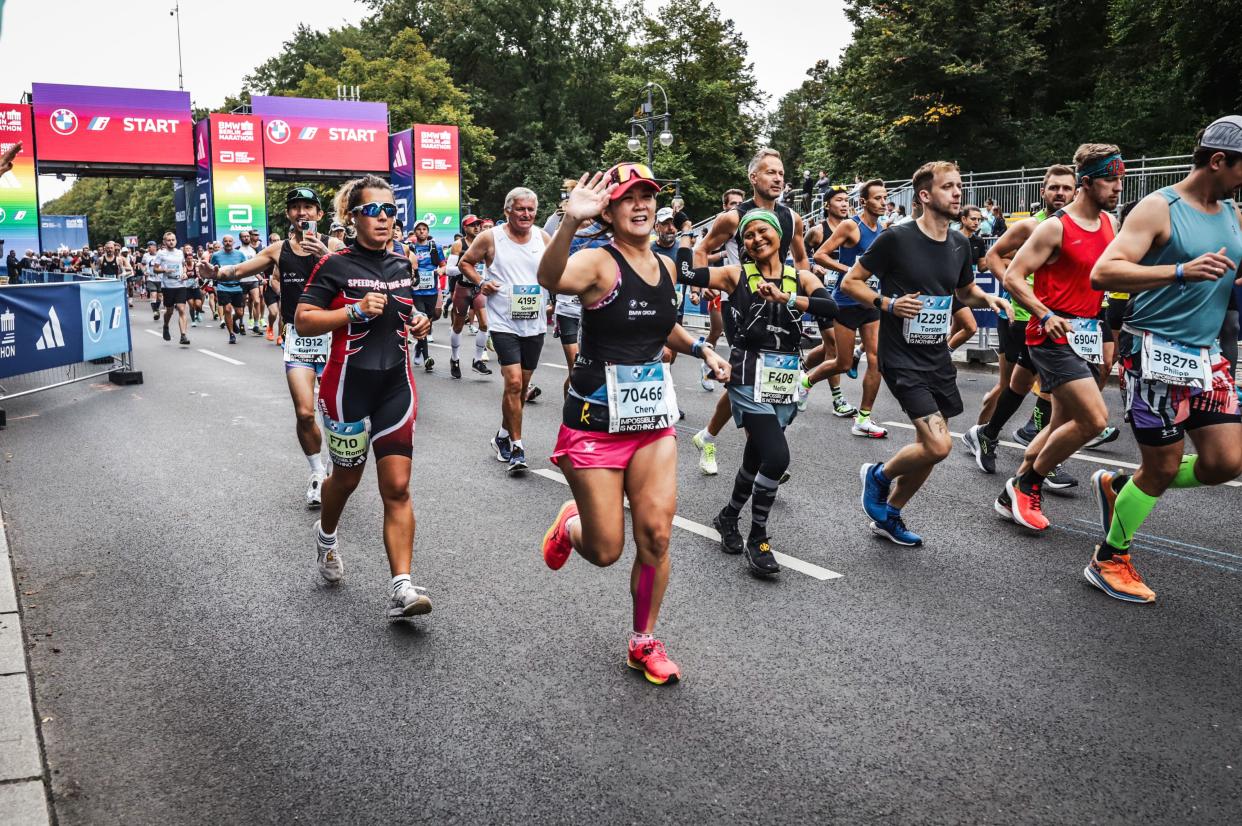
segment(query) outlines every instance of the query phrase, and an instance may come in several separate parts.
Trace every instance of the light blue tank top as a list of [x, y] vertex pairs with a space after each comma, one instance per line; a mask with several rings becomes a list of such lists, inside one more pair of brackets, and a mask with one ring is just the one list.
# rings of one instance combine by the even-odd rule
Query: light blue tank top
[[[1194, 347], [1210, 347], [1218, 338], [1237, 273], [1232, 269], [1218, 280], [1187, 283], [1183, 286], [1175, 284], [1132, 294], [1125, 325], [1135, 330], [1150, 332]], [[1161, 248], [1152, 248], [1139, 263], [1150, 266], [1186, 263], [1207, 252], [1215, 252], [1224, 247], [1226, 256], [1236, 262], [1242, 260], [1242, 232], [1233, 200], [1223, 200], [1216, 215], [1204, 213], [1187, 203], [1169, 186], [1158, 191], [1169, 203], [1171, 232], [1169, 242]]]
[[[860, 239], [858, 244], [850, 247], [842, 247], [839, 251], [839, 260], [847, 269], [851, 268], [859, 256], [869, 248], [881, 230], [880, 224], [873, 230], [862, 221], [860, 216], [855, 215], [851, 219], [859, 226]], [[839, 306], [859, 306], [857, 302], [840, 290], [840, 283], [844, 276], [841, 275], [833, 291], [832, 296]]]

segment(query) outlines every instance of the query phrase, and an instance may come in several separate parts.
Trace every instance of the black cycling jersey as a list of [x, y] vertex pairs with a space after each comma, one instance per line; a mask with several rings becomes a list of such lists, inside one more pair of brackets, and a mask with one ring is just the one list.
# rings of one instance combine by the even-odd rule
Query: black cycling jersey
[[370, 370], [385, 370], [400, 365], [406, 358], [405, 326], [411, 321], [413, 276], [410, 259], [384, 250], [370, 250], [353, 244], [321, 259], [315, 266], [298, 302], [326, 309], [337, 309], [360, 300], [369, 292], [387, 293], [389, 300], [383, 312], [369, 321], [351, 323], [333, 331], [328, 363]]
[[[792, 210], [780, 203], [775, 203], [771, 211], [775, 213], [781, 226], [780, 259], [783, 263], [787, 259], [791, 248], [795, 223]], [[759, 207], [753, 197], [733, 208], [738, 213], [739, 229], [734, 235], [740, 261], [745, 262], [750, 260], [746, 253], [742, 238], [740, 221], [748, 212]]]
[[659, 280], [654, 287], [642, 279], [616, 247], [610, 244], [603, 247], [616, 262], [618, 278], [614, 288], [599, 302], [582, 308], [579, 352], [570, 375], [570, 393], [565, 403], [563, 420], [568, 427], [583, 430], [607, 430], [609, 421], [604, 368], [608, 363], [638, 365], [660, 360], [664, 346], [677, 321], [677, 302], [672, 269], [663, 256], [656, 255], [660, 274]]
[[282, 243], [277, 265], [280, 273], [280, 302], [282, 321], [286, 324], [293, 324], [297, 305], [311, 273], [319, 260], [313, 254], [299, 255], [294, 252], [289, 240]]
[[778, 286], [782, 292], [795, 295], [803, 294], [796, 271], [792, 266], [785, 265], [780, 279], [765, 279], [754, 264], [748, 263], [743, 266], [743, 272], [727, 303], [728, 312], [732, 315], [734, 328], [730, 357], [731, 373], [728, 384], [738, 386], [752, 385], [755, 380], [755, 365], [757, 354], [763, 351], [786, 353], [798, 353], [801, 339], [801, 313], [781, 304], [764, 300], [757, 292], [759, 284], [766, 280]]

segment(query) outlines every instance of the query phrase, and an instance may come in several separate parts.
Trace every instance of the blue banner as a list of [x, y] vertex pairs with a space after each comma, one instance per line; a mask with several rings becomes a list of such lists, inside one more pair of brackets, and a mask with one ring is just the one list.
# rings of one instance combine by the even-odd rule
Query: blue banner
[[0, 378], [73, 364], [130, 350], [129, 320], [124, 282], [119, 281], [94, 282], [0, 287]]
[[90, 246], [88, 232], [88, 221], [85, 215], [49, 215], [45, 214], [40, 216], [40, 245], [44, 251], [55, 251], [63, 247], [75, 251]]
[[[398, 208], [398, 217], [402, 222], [407, 232], [412, 229], [412, 213], [414, 192], [413, 143], [413, 129], [407, 129], [389, 136], [390, 180], [393, 188], [394, 200]], [[451, 235], [448, 244], [452, 241]]]

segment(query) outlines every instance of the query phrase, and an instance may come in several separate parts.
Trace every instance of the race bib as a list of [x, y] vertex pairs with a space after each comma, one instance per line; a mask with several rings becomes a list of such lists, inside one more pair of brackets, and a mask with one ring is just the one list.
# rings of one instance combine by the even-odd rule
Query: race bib
[[331, 337], [330, 333], [315, 337], [299, 335], [293, 324], [286, 324], [283, 338], [284, 362], [300, 362], [313, 363], [326, 362], [330, 344]]
[[946, 342], [950, 328], [952, 296], [924, 296], [920, 299], [923, 305], [917, 316], [903, 320], [903, 334], [906, 342], [912, 344], [936, 344]]
[[415, 289], [419, 291], [428, 291], [436, 289], [436, 276], [434, 270], [418, 270], [418, 281]]
[[541, 287], [537, 284], [531, 285], [512, 285], [510, 318], [515, 321], [526, 320], [532, 320], [537, 319], [541, 308]]
[[666, 365], [659, 361], [638, 365], [607, 364], [605, 371], [610, 433], [638, 432], [662, 429], [673, 425], [678, 418], [675, 394], [671, 374]]
[[1208, 347], [1191, 347], [1146, 331], [1142, 334], [1142, 365], [1141, 376], [1144, 380], [1159, 381], [1168, 384], [1186, 386], [1210, 391], [1212, 384], [1212, 375]]
[[1067, 336], [1067, 341], [1074, 352], [1090, 364], [1103, 364], [1103, 336], [1099, 319], [1093, 319], [1073, 318], [1071, 322], [1071, 329]]
[[754, 385], [754, 401], [761, 403], [780, 404], [793, 403], [795, 389], [800, 369], [800, 360], [798, 354], [779, 353], [763, 351], [756, 356], [756, 379]]
[[337, 422], [324, 415], [324, 421], [330, 455], [334, 464], [343, 467], [356, 466], [365, 462], [370, 439], [364, 421], [350, 422]]

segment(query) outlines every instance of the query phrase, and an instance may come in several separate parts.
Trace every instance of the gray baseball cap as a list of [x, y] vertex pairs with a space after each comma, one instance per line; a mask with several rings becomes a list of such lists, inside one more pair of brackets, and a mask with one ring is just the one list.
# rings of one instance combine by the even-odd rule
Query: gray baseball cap
[[1242, 115], [1229, 115], [1220, 118], [1211, 123], [1205, 130], [1199, 144], [1200, 148], [1212, 149], [1230, 152], [1242, 153]]

